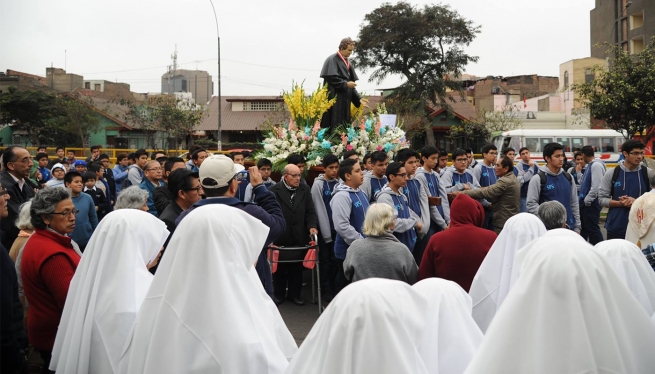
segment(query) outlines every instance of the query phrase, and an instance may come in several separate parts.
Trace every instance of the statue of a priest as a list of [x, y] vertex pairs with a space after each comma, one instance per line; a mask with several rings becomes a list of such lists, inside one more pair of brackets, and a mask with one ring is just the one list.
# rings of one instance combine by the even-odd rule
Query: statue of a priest
[[349, 38], [344, 38], [340, 43], [338, 52], [328, 57], [325, 61], [320, 75], [328, 86], [328, 91], [329, 99], [336, 97], [336, 102], [323, 116], [321, 123], [321, 128], [329, 128], [332, 133], [337, 126], [351, 122], [350, 108], [352, 103], [359, 108], [361, 104], [361, 97], [355, 88], [358, 79], [353, 66], [349, 59], [355, 47], [353, 40]]

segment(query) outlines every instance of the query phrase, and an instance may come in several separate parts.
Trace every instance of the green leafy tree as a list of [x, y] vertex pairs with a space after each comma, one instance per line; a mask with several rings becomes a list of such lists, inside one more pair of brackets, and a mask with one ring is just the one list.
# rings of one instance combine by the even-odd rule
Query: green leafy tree
[[158, 126], [159, 130], [165, 133], [173, 140], [173, 144], [168, 145], [177, 149], [182, 141], [195, 130], [194, 129], [202, 119], [203, 112], [201, 107], [190, 103], [186, 100], [168, 96], [159, 96], [157, 102], [157, 110]]
[[579, 97], [575, 100], [580, 101], [594, 120], [604, 121], [607, 127], [620, 132], [627, 138], [631, 138], [636, 134], [643, 134], [643, 139], [647, 141], [654, 136], [652, 129], [655, 122], [655, 37], [643, 51], [632, 55], [613, 45], [604, 44], [615, 57], [611, 62], [608, 69], [601, 66], [596, 66], [592, 69], [596, 79], [588, 83], [576, 84], [571, 87]]
[[462, 121], [462, 124], [457, 126], [452, 126], [448, 132], [447, 136], [453, 143], [457, 144], [459, 139], [465, 148], [470, 148], [472, 144], [475, 144], [477, 139], [483, 138], [488, 140], [491, 136], [491, 132], [487, 128], [483, 122], [479, 121]]
[[426, 5], [420, 8], [401, 1], [394, 5], [386, 3], [365, 16], [364, 21], [360, 29], [356, 46], [355, 66], [365, 71], [373, 69], [369, 81], [379, 83], [391, 75], [401, 75], [405, 82], [394, 90], [390, 97], [394, 102], [389, 108], [401, 116], [417, 116], [421, 119], [420, 128], [425, 131], [428, 144], [434, 145], [435, 141], [431, 126], [430, 107], [434, 102], [449, 107], [449, 102], [455, 102], [455, 96], [459, 96], [460, 100], [465, 100], [461, 82], [446, 78], [450, 76], [459, 77], [467, 64], [478, 61], [478, 57], [468, 55], [463, 48], [471, 43], [481, 29], [446, 5]]
[[80, 139], [83, 148], [89, 146], [88, 141], [91, 134], [101, 130], [99, 115], [93, 108], [92, 103], [78, 94], [65, 94], [57, 98], [57, 104], [60, 109], [61, 116], [58, 120], [58, 126], [64, 131], [75, 135]]
[[145, 144], [145, 148], [155, 148], [155, 139], [158, 128], [158, 120], [156, 116], [157, 108], [149, 102], [137, 102], [133, 100], [128, 100], [123, 98], [113, 100], [114, 103], [127, 107], [127, 112], [121, 115], [121, 117], [126, 123], [131, 123], [133, 124], [146, 135]]
[[17, 130], [23, 130], [27, 133], [33, 144], [38, 146], [53, 141], [53, 134], [57, 134], [58, 130], [56, 124], [57, 119], [61, 116], [61, 112], [60, 108], [57, 104], [57, 97], [53, 94], [38, 90], [31, 90], [19, 91], [14, 87], [9, 87], [8, 90], [0, 95], [0, 123], [7, 124], [12, 124]]

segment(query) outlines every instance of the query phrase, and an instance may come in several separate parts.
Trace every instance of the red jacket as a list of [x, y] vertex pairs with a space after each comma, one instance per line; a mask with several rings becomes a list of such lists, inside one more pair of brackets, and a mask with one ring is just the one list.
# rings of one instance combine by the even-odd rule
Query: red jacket
[[21, 266], [21, 272], [26, 297], [30, 305], [27, 323], [29, 340], [37, 350], [52, 351], [59, 323], [63, 310], [70, 282], [81, 258], [73, 249], [70, 238], [48, 230], [35, 229], [34, 233], [27, 242], [23, 251]]
[[468, 196], [459, 194], [454, 200], [451, 206], [451, 219], [450, 228], [435, 234], [429, 241], [422, 258], [418, 276], [418, 281], [431, 277], [438, 277], [456, 282], [467, 292], [469, 291], [472, 281], [487, 253], [498, 236], [492, 231], [480, 228], [483, 224], [485, 213], [481, 204]]

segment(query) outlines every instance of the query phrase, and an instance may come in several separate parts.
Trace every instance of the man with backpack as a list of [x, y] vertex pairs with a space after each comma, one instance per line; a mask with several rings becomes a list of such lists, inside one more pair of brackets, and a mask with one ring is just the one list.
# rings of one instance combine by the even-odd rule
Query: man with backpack
[[579, 205], [582, 228], [581, 234], [584, 240], [588, 240], [590, 244], [595, 245], [603, 240], [603, 236], [599, 226], [599, 220], [602, 207], [598, 199], [601, 182], [606, 172], [605, 164], [600, 160], [595, 160], [595, 154], [592, 146], [587, 145], [581, 148], [581, 155], [586, 165], [586, 171], [582, 174], [582, 178], [580, 182], [579, 201]]
[[630, 209], [635, 200], [645, 193], [651, 191], [651, 181], [654, 172], [643, 165], [645, 145], [638, 140], [628, 140], [622, 144], [622, 153], [624, 160], [619, 161], [618, 166], [606, 172], [601, 182], [599, 193], [600, 205], [609, 208], [605, 225], [607, 232], [607, 239], [625, 239]]
[[546, 165], [540, 168], [538, 173], [530, 180], [527, 197], [527, 208], [528, 212], [536, 215], [540, 204], [547, 201], [557, 201], [566, 207], [567, 215], [566, 223], [568, 228], [579, 233], [581, 230], [581, 224], [579, 210], [577, 189], [574, 183], [572, 176], [563, 170], [564, 160], [563, 146], [558, 143], [547, 143], [543, 149], [543, 155]]

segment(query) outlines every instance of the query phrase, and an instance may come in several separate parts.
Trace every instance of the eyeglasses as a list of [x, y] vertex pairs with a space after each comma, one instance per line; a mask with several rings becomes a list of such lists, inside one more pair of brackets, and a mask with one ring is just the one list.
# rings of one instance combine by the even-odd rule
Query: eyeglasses
[[200, 186], [202, 185], [198, 186], [194, 188], [185, 189], [184, 191], [194, 191], [194, 190], [198, 192], [200, 192], [202, 190], [202, 186]]
[[8, 191], [5, 189], [0, 187], [0, 196], [3, 196], [8, 194]]
[[401, 173], [397, 174], [393, 174], [398, 177], [405, 178], [407, 177], [407, 173]]
[[468, 160], [468, 158], [460, 158], [455, 160], [457, 162], [467, 162]]
[[630, 152], [629, 154], [633, 156], [644, 156], [645, 154], [645, 152], [643, 151], [639, 152]]
[[51, 214], [56, 215], [60, 215], [63, 217], [68, 217], [72, 214], [74, 216], [76, 216], [79, 212], [79, 210], [78, 209], [74, 209], [70, 211], [58, 212], [54, 212]]
[[18, 162], [26, 164], [32, 161], [32, 157], [25, 157], [25, 158], [18, 160], [17, 160], [13, 162]]

